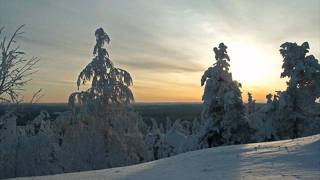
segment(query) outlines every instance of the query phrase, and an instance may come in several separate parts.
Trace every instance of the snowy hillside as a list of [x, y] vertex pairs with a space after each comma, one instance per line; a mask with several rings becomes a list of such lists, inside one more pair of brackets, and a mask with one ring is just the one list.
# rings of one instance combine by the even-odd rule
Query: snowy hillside
[[320, 175], [320, 134], [312, 136], [293, 140], [289, 140], [243, 145], [226, 146], [190, 152], [178, 155], [173, 157], [151, 162], [131, 166], [84, 172], [63, 174], [47, 176], [27, 178], [20, 178], [24, 179], [97, 179], [120, 180], [124, 179], [128, 180], [137, 179], [135, 180], [180, 179], [189, 180], [200, 179], [319, 179]]

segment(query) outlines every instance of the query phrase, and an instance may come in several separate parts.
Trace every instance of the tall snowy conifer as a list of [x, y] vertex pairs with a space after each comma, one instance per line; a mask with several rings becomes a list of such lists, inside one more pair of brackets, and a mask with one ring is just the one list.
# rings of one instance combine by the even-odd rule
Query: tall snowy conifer
[[110, 43], [110, 39], [106, 32], [102, 28], [98, 28], [95, 33], [96, 39], [96, 44], [94, 47], [93, 53], [94, 57], [90, 63], [82, 70], [78, 77], [77, 83], [78, 89], [82, 83], [84, 85], [91, 81], [91, 86], [88, 90], [71, 94], [69, 98], [69, 104], [73, 106], [77, 104], [80, 105], [85, 105], [89, 110], [110, 107], [107, 105], [114, 104], [128, 104], [134, 100], [134, 98], [129, 86], [132, 85], [132, 79], [129, 73], [122, 69], [115, 67], [109, 58], [109, 54], [104, 46], [106, 42], [108, 44]]
[[320, 97], [320, 66], [317, 59], [312, 55], [306, 55], [309, 51], [309, 45], [306, 41], [301, 45], [294, 43], [286, 42], [279, 47], [281, 47], [280, 52], [283, 58], [283, 63], [282, 67], [283, 71], [281, 74], [281, 78], [289, 77], [288, 86], [286, 91], [280, 93], [279, 102], [279, 110], [280, 114], [279, 121], [280, 125], [278, 135], [283, 138], [293, 138], [300, 137], [304, 130], [304, 126], [307, 119], [313, 119], [316, 114], [317, 108], [315, 104], [316, 99]]
[[213, 64], [213, 67], [209, 67], [204, 73], [201, 79], [201, 86], [205, 85], [204, 93], [202, 98], [204, 106], [202, 114], [203, 118], [207, 121], [206, 126], [202, 132], [204, 132], [200, 139], [200, 143], [202, 147], [210, 147], [225, 144], [236, 144], [248, 142], [250, 139], [250, 132], [252, 132], [247, 122], [245, 114], [245, 107], [242, 100], [240, 88], [241, 88], [241, 84], [232, 80], [232, 75], [229, 71], [230, 64], [229, 63], [230, 59], [227, 53], [227, 46], [220, 42], [218, 49], [216, 46], [213, 50], [215, 54], [216, 63]]

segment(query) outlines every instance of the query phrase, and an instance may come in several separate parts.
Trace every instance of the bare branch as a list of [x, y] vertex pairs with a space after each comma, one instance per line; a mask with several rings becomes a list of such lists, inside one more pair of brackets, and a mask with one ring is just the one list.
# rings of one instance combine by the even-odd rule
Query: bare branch
[[23, 34], [23, 32], [18, 32], [26, 25], [21, 25], [21, 26], [17, 28], [17, 29], [12, 36], [8, 44], [7, 45], [6, 51], [8, 51], [12, 43], [15, 42], [15, 38], [19, 35]]
[[38, 91], [34, 93], [30, 102], [32, 104], [36, 103], [45, 95], [43, 94], [42, 93], [42, 89], [39, 89]]
[[[19, 98], [20, 92], [24, 90], [23, 87], [31, 80], [30, 76], [38, 71], [36, 69], [36, 65], [39, 61], [39, 58], [35, 57], [28, 59], [25, 58], [25, 52], [21, 51], [19, 46], [12, 47], [15, 42], [16, 44], [16, 39], [24, 32], [20, 30], [25, 26], [22, 25], [13, 33], [8, 42], [6, 36], [3, 36], [0, 45], [1, 54], [0, 71], [0, 101], [4, 99], [10, 99], [11, 102], [18, 102]], [[0, 35], [2, 35], [4, 28], [0, 28]]]

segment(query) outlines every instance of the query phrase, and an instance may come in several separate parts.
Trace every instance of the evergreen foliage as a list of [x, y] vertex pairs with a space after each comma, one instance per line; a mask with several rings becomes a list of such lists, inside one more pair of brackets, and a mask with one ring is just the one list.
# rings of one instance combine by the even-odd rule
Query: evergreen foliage
[[232, 79], [232, 75], [229, 71], [230, 64], [229, 63], [230, 59], [227, 53], [227, 46], [220, 42], [218, 49], [216, 46], [213, 50], [215, 54], [216, 63], [213, 64], [213, 67], [209, 67], [202, 76], [201, 81], [202, 87], [205, 83], [205, 88], [202, 100], [204, 103], [204, 109], [202, 114], [204, 119], [207, 119], [207, 125], [205, 128], [204, 133], [200, 140], [204, 146], [208, 145], [209, 147], [224, 144], [236, 144], [249, 142], [251, 129], [248, 125], [245, 114], [245, 106], [243, 105], [240, 88], [241, 88], [241, 84]]
[[105, 105], [112, 104], [128, 104], [135, 100], [129, 86], [132, 85], [132, 79], [130, 74], [126, 71], [122, 69], [114, 67], [114, 66], [104, 45], [110, 43], [110, 39], [106, 32], [102, 28], [98, 28], [95, 33], [96, 39], [96, 44], [94, 47], [93, 53], [94, 57], [90, 63], [81, 71], [78, 77], [77, 84], [79, 90], [80, 85], [84, 85], [91, 81], [91, 86], [88, 90], [71, 94], [69, 100], [69, 105], [75, 106], [76, 104], [89, 106], [89, 108], [96, 107], [108, 107]]
[[278, 128], [278, 135], [284, 138], [293, 138], [300, 137], [303, 133], [305, 124], [308, 119], [314, 119], [316, 114], [316, 99], [320, 97], [320, 66], [317, 59], [312, 55], [307, 55], [310, 47], [307, 41], [301, 44], [286, 42], [279, 47], [281, 47], [280, 52], [283, 58], [283, 63], [282, 67], [283, 71], [281, 74], [281, 78], [289, 78], [286, 91], [279, 93], [279, 121], [280, 125]]
[[248, 106], [247, 104], [248, 108], [248, 114], [250, 114], [254, 112], [255, 110], [255, 100], [254, 100], [252, 95], [249, 91], [248, 93]]

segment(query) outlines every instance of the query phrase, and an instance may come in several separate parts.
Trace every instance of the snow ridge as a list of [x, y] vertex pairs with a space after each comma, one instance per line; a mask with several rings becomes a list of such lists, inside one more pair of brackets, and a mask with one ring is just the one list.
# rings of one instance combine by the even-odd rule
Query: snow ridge
[[283, 179], [316, 179], [320, 177], [320, 134], [316, 135], [297, 139], [241, 145], [222, 146], [214, 148], [206, 149], [185, 153], [168, 158], [141, 164], [123, 167], [100, 170], [75, 173], [71, 173], [55, 175], [24, 178], [17, 179], [45, 179], [49, 180], [62, 179], [93, 179], [98, 180], [102, 179], [115, 180], [130, 180], [137, 179], [141, 180], [180, 179], [188, 180], [195, 179]]

